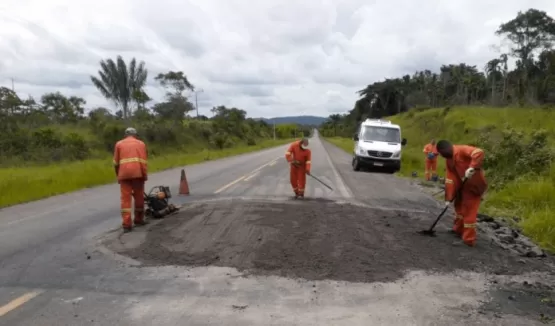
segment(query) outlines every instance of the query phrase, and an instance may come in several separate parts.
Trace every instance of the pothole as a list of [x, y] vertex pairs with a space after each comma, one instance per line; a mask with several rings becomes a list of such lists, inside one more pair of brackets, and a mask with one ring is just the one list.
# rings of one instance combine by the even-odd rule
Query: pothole
[[481, 238], [477, 247], [452, 246], [454, 237], [446, 233], [440, 233], [434, 238], [420, 236], [415, 232], [416, 218], [407, 212], [389, 211], [327, 200], [284, 201], [227, 199], [195, 203], [183, 208], [180, 212], [144, 229], [120, 236], [108, 238], [103, 243], [117, 253], [137, 260], [148, 266], [170, 265], [199, 266], [212, 265], [230, 267], [249, 273], [316, 280], [328, 279], [358, 282], [391, 281], [401, 278], [409, 270], [427, 270], [449, 272], [457, 270], [480, 271], [494, 271], [502, 269], [509, 274], [517, 274], [546, 268], [539, 262], [531, 260], [523, 265], [519, 258]]

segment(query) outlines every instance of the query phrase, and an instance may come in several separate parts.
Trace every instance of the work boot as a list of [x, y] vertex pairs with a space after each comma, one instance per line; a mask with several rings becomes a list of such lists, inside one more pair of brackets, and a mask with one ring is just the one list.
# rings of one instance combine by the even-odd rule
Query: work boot
[[128, 233], [132, 231], [132, 228], [130, 227], [124, 227], [123, 229], [123, 233]]
[[457, 240], [453, 242], [452, 245], [456, 247], [460, 247], [465, 246], [470, 247], [474, 247], [474, 244], [465, 243], [465, 242], [461, 240]]
[[148, 224], [150, 223], [146, 220], [142, 220], [144, 221], [135, 221], [134, 224], [136, 226], [143, 226]]
[[448, 231], [448, 233], [460, 238], [461, 236], [461, 234], [460, 234], [455, 231], [451, 229]]
[[299, 194], [298, 197], [300, 199], [304, 199], [304, 194]]

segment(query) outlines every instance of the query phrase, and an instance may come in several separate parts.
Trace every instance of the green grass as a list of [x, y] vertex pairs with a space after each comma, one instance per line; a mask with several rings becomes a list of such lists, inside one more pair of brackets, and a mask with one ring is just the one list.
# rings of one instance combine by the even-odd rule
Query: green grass
[[[399, 174], [403, 176], [410, 176], [413, 171], [417, 172], [419, 177], [423, 177], [425, 157], [422, 152], [423, 148], [432, 138], [439, 139], [447, 139], [455, 143], [463, 144], [475, 141], [480, 131], [489, 128], [499, 130], [509, 127], [528, 135], [538, 129], [544, 129], [548, 131], [550, 146], [555, 146], [555, 111], [546, 109], [473, 107], [454, 107], [449, 110], [441, 109], [432, 109], [420, 111], [412, 111], [388, 118], [394, 123], [399, 124], [402, 128], [403, 137], [409, 141], [403, 149], [402, 158], [402, 169]], [[520, 225], [525, 233], [547, 250], [555, 252], [555, 175], [555, 165], [552, 165], [551, 170], [539, 176], [524, 176], [518, 179], [507, 183], [503, 188], [488, 192], [481, 208], [482, 212], [496, 216], [509, 217], [521, 217]], [[351, 153], [354, 145], [351, 139], [334, 137], [327, 140]], [[440, 158], [438, 162], [438, 175], [444, 175], [445, 160]], [[496, 171], [488, 171], [489, 175]]]
[[331, 143], [335, 145], [349, 153], [352, 154], [354, 150], [354, 142], [353, 140], [349, 138], [337, 137], [326, 137], [325, 139]]
[[[0, 169], [0, 208], [8, 206], [40, 199], [89, 187], [116, 182], [110, 156], [102, 160], [91, 160], [48, 166], [20, 168], [6, 168]], [[192, 164], [255, 151], [291, 142], [293, 139], [282, 139], [280, 140], [265, 140], [254, 146], [245, 145], [223, 150], [206, 150], [195, 153], [177, 153], [168, 155], [149, 158], [149, 173]]]

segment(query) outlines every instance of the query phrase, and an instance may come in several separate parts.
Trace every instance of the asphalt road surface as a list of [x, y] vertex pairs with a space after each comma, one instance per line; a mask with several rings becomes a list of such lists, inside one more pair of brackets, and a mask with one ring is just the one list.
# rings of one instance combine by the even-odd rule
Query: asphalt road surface
[[181, 213], [125, 235], [120, 235], [119, 186], [112, 184], [0, 210], [0, 325], [537, 325], [554, 310], [547, 300], [553, 290], [553, 272], [543, 260], [524, 260], [493, 247], [483, 237], [474, 249], [451, 245], [453, 238], [445, 232], [445, 224], [439, 226], [440, 234], [437, 238], [420, 238], [413, 231], [428, 227], [440, 205], [429, 195], [407, 181], [387, 174], [355, 172], [350, 168], [350, 155], [320, 139], [316, 133], [310, 144], [313, 154], [312, 173], [331, 186], [333, 192], [309, 177], [305, 201], [293, 200], [284, 155], [286, 146], [185, 167], [191, 196], [177, 196], [180, 168], [151, 175], [146, 186], [170, 185], [174, 194], [173, 203], [185, 205]]

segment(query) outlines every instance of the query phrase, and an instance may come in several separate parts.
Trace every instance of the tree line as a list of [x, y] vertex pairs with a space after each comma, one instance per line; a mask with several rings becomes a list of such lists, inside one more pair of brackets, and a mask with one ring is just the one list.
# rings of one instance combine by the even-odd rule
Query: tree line
[[280, 125], [274, 128], [263, 121], [246, 117], [247, 111], [222, 105], [212, 108], [212, 117], [201, 116], [192, 117], [187, 114], [196, 108], [189, 100], [190, 94], [196, 90], [183, 71], [172, 71], [158, 74], [154, 78], [165, 91], [164, 100], [149, 106], [152, 100], [145, 90], [148, 74], [145, 63], [134, 58], [128, 63], [119, 55], [116, 60], [108, 59], [100, 61], [100, 68], [96, 76], [91, 76], [91, 82], [105, 98], [117, 107], [115, 114], [103, 106], [86, 110], [86, 100], [77, 96], [68, 96], [58, 92], [44, 94], [37, 100], [32, 97], [22, 98], [12, 89], [0, 86], [0, 126], [2, 133], [0, 140], [0, 166], [8, 166], [26, 164], [38, 164], [94, 158], [105, 158], [113, 149], [114, 143], [122, 137], [124, 128], [134, 126], [149, 146], [150, 155], [160, 155], [174, 151], [198, 151], [206, 149], [222, 149], [241, 144], [254, 145], [262, 139], [277, 138], [289, 138], [308, 132], [308, 128], [295, 125]]
[[[490, 60], [481, 67], [464, 63], [454, 63], [442, 65], [437, 71], [425, 70], [395, 78], [374, 82], [358, 92], [360, 97], [347, 115], [332, 114], [323, 127], [324, 133], [330, 135], [351, 135], [357, 123], [367, 118], [377, 118], [394, 115], [415, 108], [421, 109], [459, 105], [524, 106], [553, 105], [555, 101], [555, 20], [544, 11], [533, 9], [519, 11], [515, 18], [500, 25], [495, 33], [508, 48], [506, 52]], [[515, 58], [515, 69], [509, 69], [509, 58]]]

